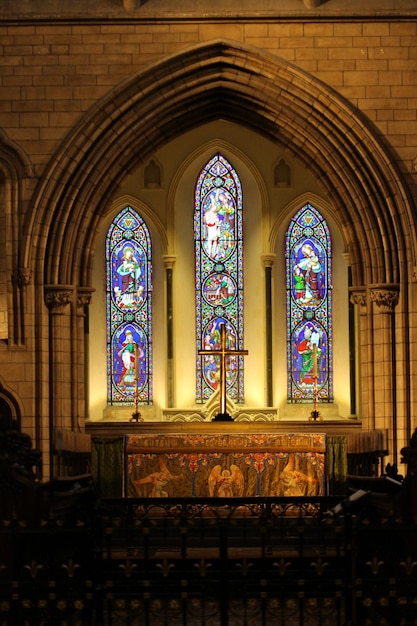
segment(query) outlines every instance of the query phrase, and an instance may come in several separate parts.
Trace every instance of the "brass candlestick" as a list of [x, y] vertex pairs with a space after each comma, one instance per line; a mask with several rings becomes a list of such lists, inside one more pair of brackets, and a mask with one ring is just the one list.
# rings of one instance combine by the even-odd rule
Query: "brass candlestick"
[[313, 391], [313, 410], [310, 415], [309, 421], [315, 421], [319, 420], [322, 421], [322, 418], [317, 408], [318, 400], [318, 377], [317, 354], [317, 346], [315, 343], [313, 346], [313, 376], [314, 380]]
[[138, 373], [138, 346], [135, 342], [135, 349], [134, 347], [135, 357], [135, 410], [132, 414], [131, 422], [143, 422], [144, 420], [141, 414], [138, 409], [139, 403], [139, 397], [138, 384], [139, 380]]

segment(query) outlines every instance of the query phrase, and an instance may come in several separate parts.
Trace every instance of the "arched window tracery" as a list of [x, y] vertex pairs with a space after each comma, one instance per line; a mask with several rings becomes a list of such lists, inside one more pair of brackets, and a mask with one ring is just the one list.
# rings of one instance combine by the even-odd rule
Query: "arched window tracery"
[[110, 405], [137, 404], [152, 404], [152, 278], [151, 241], [148, 229], [144, 221], [132, 207], [126, 206], [113, 220], [106, 237], [106, 299], [107, 339], [107, 400]]
[[310, 402], [315, 394], [318, 402], [333, 402], [332, 309], [332, 249], [331, 236], [326, 221], [317, 209], [307, 202], [296, 214], [291, 221], [286, 234], [287, 336], [287, 400], [295, 403]]
[[[203, 403], [215, 392], [219, 385], [220, 359], [213, 355], [204, 356], [199, 354], [199, 350], [217, 350], [220, 346], [220, 335], [221, 323], [226, 326], [226, 349], [243, 349], [243, 217], [242, 188], [237, 172], [221, 154], [217, 153], [203, 168], [198, 177], [195, 189], [194, 224], [195, 261], [196, 325], [196, 402]], [[229, 356], [226, 363], [226, 386], [227, 394], [234, 402], [243, 402], [244, 394], [243, 360], [241, 356]]]

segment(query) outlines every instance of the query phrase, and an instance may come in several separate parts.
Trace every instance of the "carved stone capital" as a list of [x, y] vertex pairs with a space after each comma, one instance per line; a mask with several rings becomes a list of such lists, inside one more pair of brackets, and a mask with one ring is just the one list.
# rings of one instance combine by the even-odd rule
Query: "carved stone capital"
[[276, 254], [268, 253], [270, 254], [262, 254], [261, 258], [263, 265], [264, 268], [269, 267], [273, 267], [276, 258]]
[[176, 261], [176, 256], [174, 255], [163, 255], [163, 261], [165, 269], [173, 269], [174, 266]]
[[381, 286], [375, 285], [377, 286], [371, 286], [370, 293], [370, 300], [376, 303], [382, 313], [392, 313], [398, 303], [399, 297], [399, 285], [386, 285], [388, 286], [380, 285]]
[[367, 304], [367, 295], [365, 289], [366, 288], [360, 289], [352, 289], [354, 288], [350, 289], [350, 294], [349, 298], [351, 303], [360, 307], [361, 308], [365, 308]]
[[51, 286], [47, 285], [45, 288], [45, 302], [47, 306], [52, 313], [58, 314], [62, 314], [67, 306], [73, 302], [74, 293], [73, 288], [69, 286], [59, 285], [55, 285]]
[[77, 291], [77, 307], [80, 308], [84, 308], [84, 306], [87, 306], [91, 304], [92, 296], [93, 291], [94, 293], [94, 289], [88, 288], [79, 288]]

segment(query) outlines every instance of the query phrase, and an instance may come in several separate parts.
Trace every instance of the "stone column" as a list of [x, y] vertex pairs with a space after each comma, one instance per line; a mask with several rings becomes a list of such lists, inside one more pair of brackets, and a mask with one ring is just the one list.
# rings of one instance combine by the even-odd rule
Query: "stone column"
[[74, 430], [84, 430], [85, 424], [85, 419], [88, 414], [88, 374], [89, 352], [89, 325], [88, 306], [90, 305], [92, 296], [92, 289], [88, 288], [79, 288], [77, 291], [77, 302], [74, 331], [72, 335], [73, 375], [73, 388], [76, 392], [72, 394], [72, 421]]
[[66, 285], [46, 285], [45, 290], [45, 301], [50, 313], [49, 318], [49, 395], [50, 435], [52, 439], [54, 429], [71, 429], [72, 425], [71, 376], [72, 363], [71, 354], [71, 325], [70, 306], [73, 302], [74, 290], [72, 286]]
[[389, 434], [389, 448], [393, 462], [398, 462], [397, 455], [397, 401], [396, 378], [397, 374], [396, 359], [396, 347], [395, 310], [399, 297], [399, 285], [372, 285], [370, 289], [370, 301], [375, 304], [373, 317], [374, 321], [373, 343], [374, 347], [374, 355], [373, 359], [375, 392], [375, 427], [387, 429]]
[[273, 358], [272, 333], [272, 269], [276, 255], [274, 254], [265, 254], [261, 256], [264, 268], [265, 292], [265, 336], [266, 344], [265, 348], [266, 352], [266, 406], [273, 406], [273, 371], [272, 362]]
[[355, 307], [355, 335], [354, 339], [357, 350], [356, 375], [356, 382], [360, 392], [360, 406], [357, 412], [360, 416], [365, 430], [370, 430], [374, 428], [374, 415], [373, 411], [374, 399], [374, 389], [372, 373], [370, 372], [369, 365], [372, 361], [373, 356], [372, 345], [370, 338], [371, 334], [369, 326], [369, 319], [367, 308], [367, 297], [365, 288], [350, 288], [350, 301]]
[[166, 321], [167, 343], [167, 407], [171, 409], [174, 405], [174, 379], [173, 381], [174, 363], [173, 334], [173, 268], [175, 263], [176, 257], [172, 255], [164, 255], [163, 259], [165, 268], [166, 278]]

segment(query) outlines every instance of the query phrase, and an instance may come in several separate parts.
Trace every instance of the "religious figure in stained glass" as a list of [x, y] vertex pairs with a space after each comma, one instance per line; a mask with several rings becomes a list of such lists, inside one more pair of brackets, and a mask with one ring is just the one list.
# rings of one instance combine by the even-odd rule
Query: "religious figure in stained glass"
[[322, 402], [331, 402], [333, 398], [332, 367], [332, 301], [331, 278], [331, 237], [326, 221], [313, 206], [307, 204], [296, 213], [287, 231], [286, 241], [287, 313], [287, 340], [288, 402], [311, 402], [316, 383], [317, 399]]
[[[196, 402], [205, 402], [219, 386], [220, 360], [216, 355], [200, 355], [197, 351], [220, 349], [220, 328], [224, 323], [226, 331], [226, 348], [232, 350], [243, 348], [243, 255], [242, 232], [242, 194], [240, 181], [236, 172], [228, 161], [221, 154], [217, 154], [205, 165], [198, 178], [195, 191], [194, 224], [196, 274], [196, 335], [197, 367]], [[237, 402], [243, 402], [243, 360], [241, 356], [232, 355], [227, 357], [226, 370], [226, 388], [228, 396]]]
[[143, 404], [152, 402], [152, 316], [151, 243], [148, 230], [142, 218], [130, 207], [125, 207], [113, 221], [108, 232], [106, 240], [107, 353], [108, 357], [108, 402], [112, 404], [134, 403], [138, 402]]

